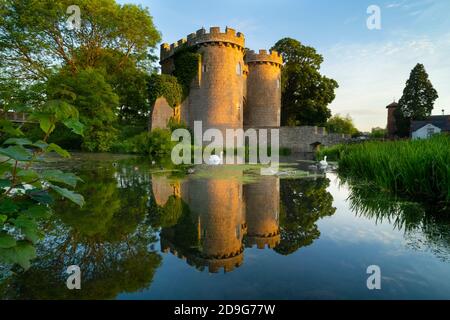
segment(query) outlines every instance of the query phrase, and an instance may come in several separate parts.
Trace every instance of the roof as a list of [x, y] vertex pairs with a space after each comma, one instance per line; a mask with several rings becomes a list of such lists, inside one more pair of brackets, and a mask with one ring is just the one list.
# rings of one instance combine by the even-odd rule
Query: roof
[[386, 107], [387, 108], [394, 108], [398, 107], [398, 103], [394, 101], [395, 102], [393, 102]]
[[411, 123], [411, 132], [417, 131], [419, 129], [428, 124], [431, 124], [439, 128], [443, 131], [450, 131], [450, 115], [440, 115], [438, 116], [431, 116], [426, 119], [427, 120], [413, 121]]

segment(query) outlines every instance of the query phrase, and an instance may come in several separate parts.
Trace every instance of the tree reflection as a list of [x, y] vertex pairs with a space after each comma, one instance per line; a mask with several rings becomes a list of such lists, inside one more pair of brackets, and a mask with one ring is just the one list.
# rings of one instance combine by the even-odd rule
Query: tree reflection
[[450, 214], [443, 212], [438, 208], [426, 207], [421, 204], [398, 198], [391, 194], [378, 190], [369, 184], [355, 183], [347, 181], [350, 191], [349, 201], [351, 209], [358, 215], [364, 216], [371, 219], [375, 219], [378, 224], [386, 221], [393, 224], [396, 229], [405, 231], [405, 238], [409, 247], [423, 251], [430, 251], [441, 259], [446, 261], [450, 261]]
[[[109, 165], [91, 170], [85, 170], [79, 173], [84, 181], [77, 190], [85, 196], [86, 205], [81, 209], [65, 201], [57, 202], [54, 219], [46, 227], [46, 239], [38, 246], [38, 257], [29, 270], [9, 277], [0, 287], [0, 296], [11, 299], [108, 299], [116, 297], [120, 292], [134, 292], [150, 286], [155, 271], [161, 263], [161, 257], [149, 247], [157, 240], [154, 231], [146, 220], [148, 211], [149, 178], [129, 165]], [[82, 290], [67, 290], [66, 285], [67, 275], [65, 271], [69, 265], [79, 265], [82, 273]]]
[[293, 253], [302, 247], [312, 244], [314, 240], [320, 236], [320, 232], [316, 224], [318, 220], [326, 216], [330, 216], [334, 214], [337, 209], [332, 206], [334, 197], [326, 190], [329, 185], [330, 180], [326, 178], [317, 178], [315, 179], [281, 180], [280, 185], [280, 197], [281, 201], [280, 212], [280, 218], [281, 240], [279, 244], [274, 250], [279, 253], [285, 255]]

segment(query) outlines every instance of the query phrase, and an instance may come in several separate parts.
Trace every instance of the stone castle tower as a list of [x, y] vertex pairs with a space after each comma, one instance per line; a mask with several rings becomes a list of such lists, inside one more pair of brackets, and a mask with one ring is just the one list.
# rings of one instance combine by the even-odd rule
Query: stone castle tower
[[280, 127], [281, 91], [281, 74], [282, 56], [276, 52], [261, 50], [257, 53], [246, 49], [244, 34], [227, 27], [224, 33], [217, 27], [211, 27], [208, 33], [204, 28], [171, 45], [165, 43], [161, 45], [160, 61], [162, 74], [172, 74], [175, 67], [173, 58], [176, 52], [182, 48], [193, 47], [201, 55], [196, 78], [192, 81], [188, 98], [178, 107], [173, 111], [158, 101], [155, 105], [152, 117], [152, 128], [164, 126], [171, 116], [178, 118], [192, 128], [195, 121], [202, 121], [204, 130], [208, 128], [216, 128], [222, 130], [225, 137], [225, 129], [235, 129], [247, 127]]
[[394, 102], [390, 104], [386, 107], [388, 111], [387, 122], [387, 134], [389, 138], [394, 138], [397, 129], [396, 127], [395, 112], [398, 106], [398, 103]]

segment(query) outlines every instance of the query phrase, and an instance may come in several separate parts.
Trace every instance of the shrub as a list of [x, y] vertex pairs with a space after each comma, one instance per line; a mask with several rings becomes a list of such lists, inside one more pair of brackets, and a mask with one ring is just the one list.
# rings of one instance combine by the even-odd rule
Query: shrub
[[119, 153], [128, 153], [148, 155], [152, 157], [161, 157], [165, 155], [170, 155], [170, 154], [175, 143], [171, 141], [171, 132], [168, 130], [156, 129], [151, 132], [143, 132], [131, 138], [127, 139], [123, 141], [119, 141], [113, 144], [112, 151]]

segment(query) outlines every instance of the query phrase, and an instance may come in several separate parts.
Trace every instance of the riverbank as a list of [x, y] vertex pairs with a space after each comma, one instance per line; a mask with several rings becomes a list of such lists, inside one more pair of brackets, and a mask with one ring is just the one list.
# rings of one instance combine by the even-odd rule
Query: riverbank
[[321, 150], [317, 157], [322, 158], [326, 156], [332, 159], [337, 159], [339, 164], [339, 173], [345, 179], [357, 179], [372, 183], [381, 189], [419, 201], [439, 206], [448, 212], [450, 208], [450, 137], [445, 135], [439, 135], [426, 140], [411, 140], [380, 142], [368, 142], [350, 145], [343, 145]]

